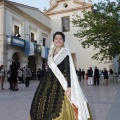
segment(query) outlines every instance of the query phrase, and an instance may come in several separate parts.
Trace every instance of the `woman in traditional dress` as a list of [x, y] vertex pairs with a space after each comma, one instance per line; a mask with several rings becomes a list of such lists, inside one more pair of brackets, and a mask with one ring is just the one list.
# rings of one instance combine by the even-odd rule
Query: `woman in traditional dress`
[[80, 87], [76, 73], [72, 58], [65, 41], [65, 35], [61, 32], [56, 32], [53, 36], [53, 43], [51, 46], [49, 53], [48, 59], [49, 71], [44, 78], [40, 83], [36, 91], [31, 105], [30, 116], [30, 120], [86, 120], [90, 119], [92, 120], [92, 118], [88, 108], [87, 101]]

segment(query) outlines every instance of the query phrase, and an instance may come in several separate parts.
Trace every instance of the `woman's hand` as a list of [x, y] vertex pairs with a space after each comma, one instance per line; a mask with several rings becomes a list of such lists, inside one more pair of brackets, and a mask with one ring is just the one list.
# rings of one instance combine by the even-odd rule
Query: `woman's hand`
[[65, 93], [66, 93], [66, 94], [70, 99], [71, 97], [71, 89], [72, 88], [68, 87]]

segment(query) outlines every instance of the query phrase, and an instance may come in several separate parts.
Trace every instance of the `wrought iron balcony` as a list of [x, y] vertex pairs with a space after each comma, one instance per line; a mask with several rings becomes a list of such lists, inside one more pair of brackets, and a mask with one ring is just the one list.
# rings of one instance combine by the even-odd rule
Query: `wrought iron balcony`
[[7, 39], [7, 43], [10, 47], [10, 44], [12, 46], [16, 46], [22, 48], [23, 48], [25, 54], [29, 56], [31, 55], [38, 54], [42, 56], [40, 57], [47, 58], [48, 54], [49, 47], [48, 49], [46, 46], [42, 46], [38, 44], [36, 43], [38, 42], [31, 42], [27, 40], [14, 36], [10, 36], [12, 37], [8, 37]]

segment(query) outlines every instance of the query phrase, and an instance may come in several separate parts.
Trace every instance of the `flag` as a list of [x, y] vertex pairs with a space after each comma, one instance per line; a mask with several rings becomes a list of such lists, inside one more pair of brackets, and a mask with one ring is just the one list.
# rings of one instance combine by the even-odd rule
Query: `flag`
[[14, 37], [16, 36], [10, 36], [12, 37], [8, 37], [7, 40], [7, 44], [10, 45], [10, 44], [15, 46], [24, 47], [25, 43], [25, 40], [20, 38]]
[[30, 42], [30, 46], [29, 55], [30, 56], [34, 55], [34, 43], [32, 42]]
[[46, 58], [48, 57], [48, 48], [46, 46], [42, 46], [41, 55], [41, 57]]
[[7, 44], [10, 45], [11, 43], [11, 38], [9, 36], [7, 39]]
[[25, 54], [29, 56], [35, 55], [34, 54], [34, 43], [27, 40], [24, 42], [26, 42], [25, 47]]
[[11, 37], [11, 44], [16, 46], [23, 47], [24, 47], [25, 41], [24, 39], [19, 38], [12, 36]]

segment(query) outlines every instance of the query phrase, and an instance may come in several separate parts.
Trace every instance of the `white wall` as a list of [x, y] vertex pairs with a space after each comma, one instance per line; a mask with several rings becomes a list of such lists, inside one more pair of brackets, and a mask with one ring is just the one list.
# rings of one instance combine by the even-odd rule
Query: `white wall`
[[40, 22], [48, 27], [50, 27], [50, 21], [49, 17], [48, 17], [42, 13], [39, 9], [25, 6], [24, 5], [14, 4], [15, 6], [29, 15], [38, 21], [40, 21]]
[[[47, 46], [49, 46], [49, 39], [50, 33], [46, 30], [45, 32], [45, 29], [40, 27], [35, 22], [31, 22], [30, 19], [28, 20], [22, 16], [18, 13], [15, 13], [17, 12], [11, 10], [8, 8], [5, 9], [5, 15], [4, 13], [5, 19], [5, 27], [4, 25], [5, 32], [4, 34], [9, 36], [13, 35], [14, 30], [13, 26], [15, 25], [13, 24], [18, 24], [20, 26], [20, 30], [21, 38], [27, 40], [29, 40], [29, 35], [24, 35], [26, 34], [30, 34], [30, 31], [33, 30], [36, 34], [36, 39], [38, 44], [39, 44], [43, 37], [43, 32], [46, 37]], [[20, 60], [19, 63], [20, 61], [20, 66], [23, 67], [26, 65], [27, 65], [28, 60], [28, 56], [25, 55], [24, 50], [18, 48], [13, 46], [8, 47], [6, 43], [6, 48], [8, 48], [7, 51], [8, 55], [7, 53], [7, 68], [8, 70], [9, 66], [12, 62], [12, 57], [15, 52], [18, 52], [20, 56], [19, 55]], [[37, 61], [37, 70], [40, 66], [41, 68], [41, 59], [40, 55], [38, 55], [39, 59]], [[47, 18], [49, 17], [44, 17], [45, 21], [49, 20], [48, 24], [50, 28], [50, 19]], [[0, 30], [2, 25], [0, 20], [0, 22]], [[0, 16], [1, 14], [1, 8], [0, 10]], [[36, 19], [35, 17], [34, 19]], [[6, 39], [7, 41], [7, 38]]]
[[[19, 24], [20, 24], [21, 28], [20, 32], [21, 36], [21, 38], [26, 39], [24, 40], [29, 40], [29, 35], [31, 30], [35, 31], [36, 35], [36, 39], [38, 44], [40, 43], [40, 39], [41, 41], [43, 37], [42, 34], [43, 31], [44, 31], [44, 35], [45, 33], [47, 37], [48, 35], [47, 42], [48, 47], [49, 45], [49, 37], [50, 33], [48, 31], [43, 30], [43, 29], [44, 28], [37, 27], [39, 26], [29, 20], [26, 19], [18, 14], [17, 14], [14, 12], [7, 10], [6, 11], [6, 17], [5, 15], [6, 19], [5, 18], [6, 22], [5, 20], [6, 24], [6, 29], [5, 27], [6, 31], [6, 35], [7, 35], [11, 36], [13, 33], [13, 25], [15, 20], [15, 22]], [[16, 19], [13, 21], [13, 20], [14, 17]], [[49, 25], [50, 27], [50, 24]]]
[[[80, 68], [87, 70], [89, 67], [93, 67], [97, 66], [99, 69], [103, 69], [105, 66], [108, 70], [109, 68], [109, 64], [104, 64], [104, 61], [101, 65], [99, 62], [101, 62], [96, 60], [91, 59], [91, 58], [96, 51], [92, 48], [94, 47], [87, 48], [89, 49], [84, 49], [81, 44], [78, 38], [76, 38], [73, 34], [77, 32], [78, 28], [74, 27], [71, 26], [73, 26], [71, 22], [70, 25], [70, 32], [64, 32], [66, 39], [66, 40], [68, 43], [70, 47], [71, 53], [75, 53], [76, 54], [77, 64], [77, 69]], [[55, 32], [58, 31], [62, 31], [62, 28], [61, 17], [69, 16], [70, 17], [70, 21], [72, 21], [73, 16], [74, 18], [73, 14], [74, 16], [74, 11], [70, 12], [66, 12], [52, 15], [48, 16], [51, 18], [51, 25], [52, 29], [51, 34], [51, 40], [53, 39], [52, 37]], [[54, 8], [56, 9], [52, 11], [54, 12], [59, 9], [60, 10], [61, 8], [61, 10], [63, 9], [62, 6], [58, 6], [58, 8]], [[81, 13], [81, 11], [76, 11], [79, 13]], [[73, 6], [75, 7], [75, 3]], [[69, 3], [70, 5], [70, 0]], [[72, 5], [72, 0], [71, 3]]]

